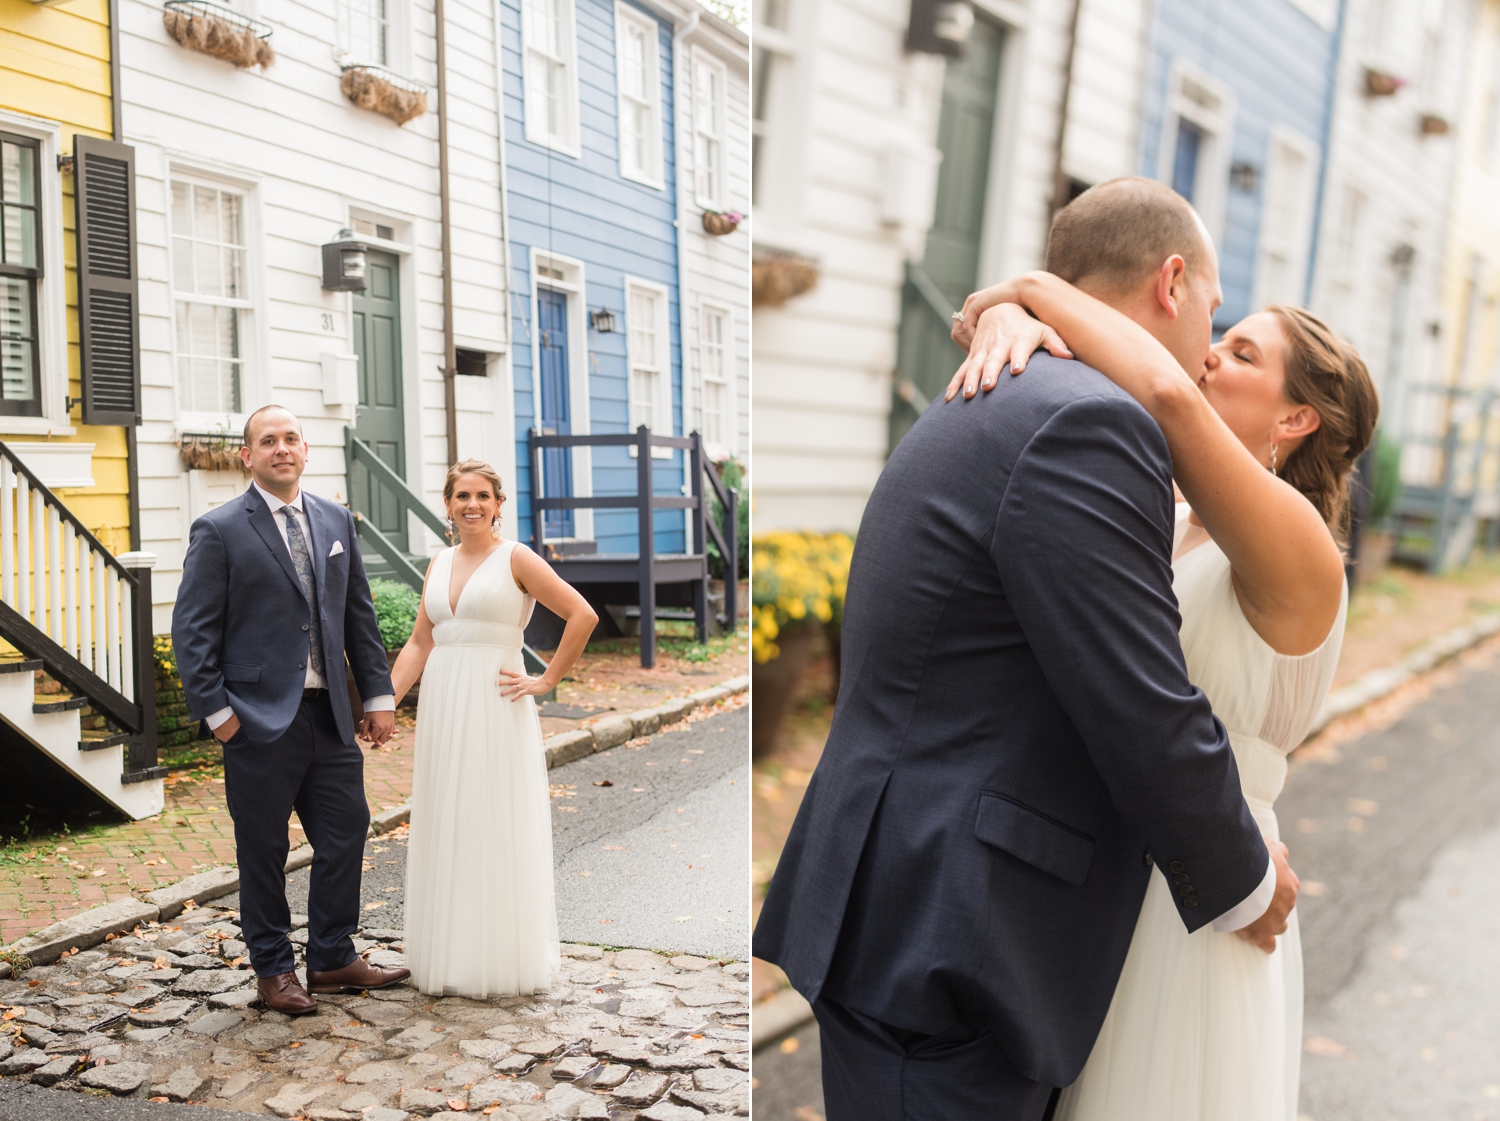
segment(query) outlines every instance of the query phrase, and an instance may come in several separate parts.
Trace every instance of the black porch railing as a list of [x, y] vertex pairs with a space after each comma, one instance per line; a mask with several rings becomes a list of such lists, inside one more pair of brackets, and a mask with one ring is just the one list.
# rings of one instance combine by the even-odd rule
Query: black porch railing
[[0, 441], [0, 636], [75, 694], [81, 696], [116, 729], [111, 735], [79, 746], [85, 751], [120, 742], [125, 745], [122, 782], [129, 784], [161, 777], [166, 770], [158, 766], [151, 586], [152, 554], [134, 553], [117, 559], [4, 443]]
[[[737, 621], [738, 523], [738, 492], [724, 485], [712, 463], [704, 456], [700, 434], [695, 432], [686, 437], [658, 436], [642, 425], [632, 434], [559, 436], [539, 434], [534, 428], [528, 437], [528, 460], [532, 474], [532, 546], [569, 584], [613, 588], [597, 590], [594, 599], [618, 595], [629, 586], [639, 608], [641, 665], [648, 668], [655, 664], [655, 629], [658, 585], [689, 585], [698, 642], [706, 642], [709, 635], [707, 541], [713, 540], [725, 564], [723, 625], [732, 632]], [[543, 450], [579, 447], [635, 447], [637, 482], [635, 495], [581, 496], [546, 496]], [[550, 554], [543, 537], [546, 510], [636, 509], [638, 546], [636, 554]], [[691, 510], [689, 552], [685, 554], [658, 554], [655, 549], [654, 512], [662, 508]], [[680, 449], [687, 454], [690, 495], [655, 495], [653, 448]], [[707, 518], [706, 478], [725, 513], [722, 527]]]

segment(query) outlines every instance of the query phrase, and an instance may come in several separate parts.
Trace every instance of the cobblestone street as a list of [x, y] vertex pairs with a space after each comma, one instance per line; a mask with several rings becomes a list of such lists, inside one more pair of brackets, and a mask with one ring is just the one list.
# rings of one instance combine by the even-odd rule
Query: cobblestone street
[[[320, 1121], [399, 1121], [406, 1116], [479, 1112], [504, 1121], [610, 1117], [616, 1121], [681, 1121], [748, 1113], [748, 967], [743, 960], [749, 925], [744, 900], [745, 798], [710, 819], [693, 807], [728, 783], [743, 792], [749, 714], [740, 697], [722, 709], [551, 771], [563, 936], [608, 943], [565, 945], [561, 985], [535, 997], [485, 1001], [426, 997], [409, 986], [356, 996], [320, 997], [321, 1012], [295, 1021], [259, 1008], [237, 925], [237, 894], [0, 983], [5, 1030], [0, 1073], [15, 1081], [103, 1095], [199, 1102], [226, 1109]], [[404, 826], [367, 842], [362, 888], [365, 923], [355, 946], [379, 964], [401, 963], [406, 833]], [[657, 882], [682, 881], [721, 906], [679, 915], [676, 900], [617, 877], [599, 864], [617, 851]], [[287, 877], [293, 911], [305, 910], [309, 871], [304, 867]], [[706, 941], [719, 949], [711, 956], [677, 954], [672, 946], [698, 948]], [[688, 834], [695, 850], [689, 862], [676, 856]], [[291, 935], [300, 956], [305, 926]], [[601, 900], [598, 880], [613, 882]], [[592, 914], [605, 904], [609, 922]]]

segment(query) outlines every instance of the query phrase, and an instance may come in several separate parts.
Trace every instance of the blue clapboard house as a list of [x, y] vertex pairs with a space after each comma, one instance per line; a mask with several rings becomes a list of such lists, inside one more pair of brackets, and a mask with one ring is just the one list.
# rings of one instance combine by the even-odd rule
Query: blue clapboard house
[[[638, 495], [641, 449], [632, 445], [536, 447], [530, 436], [625, 436], [645, 425], [654, 436], [685, 437], [674, 131], [674, 32], [691, 14], [619, 0], [502, 0], [507, 196], [512, 267], [518, 533], [540, 543], [560, 574], [580, 587], [598, 607], [619, 607], [614, 617], [599, 611], [606, 634], [630, 614], [654, 621], [664, 603], [703, 622], [706, 587], [691, 584], [702, 565], [703, 543], [694, 540], [692, 511], [681, 508], [693, 474], [685, 448], [651, 447], [652, 492], [678, 504], [654, 509], [654, 577], [638, 573], [640, 509], [625, 505], [535, 510], [536, 498], [595, 499]], [[530, 635], [534, 645], [552, 645], [557, 622], [541, 612]], [[652, 627], [643, 627], [642, 660], [649, 664]]]
[[1142, 119], [1141, 174], [1170, 183], [1197, 206], [1218, 246], [1224, 303], [1214, 320], [1220, 332], [1255, 309], [1277, 302], [1307, 303], [1333, 100], [1342, 0], [1159, 0], [1154, 19]]

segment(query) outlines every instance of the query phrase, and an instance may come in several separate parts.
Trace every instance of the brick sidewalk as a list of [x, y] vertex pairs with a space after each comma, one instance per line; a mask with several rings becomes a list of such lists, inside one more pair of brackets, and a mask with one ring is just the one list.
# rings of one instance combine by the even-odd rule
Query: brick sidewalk
[[[0, 848], [0, 945], [7, 945], [33, 931], [94, 906], [171, 884], [195, 872], [236, 862], [232, 825], [225, 803], [222, 764], [205, 763], [190, 770], [176, 771], [165, 780], [165, 809], [157, 817], [114, 825], [99, 825]], [[676, 654], [668, 643], [654, 670], [641, 670], [634, 642], [608, 642], [589, 649], [559, 690], [560, 703], [625, 712], [661, 703], [748, 672], [748, 638], [743, 630], [734, 637], [718, 639], [694, 652], [694, 660]], [[365, 793], [373, 814], [407, 802], [412, 785], [414, 711], [402, 710], [398, 715], [398, 732], [385, 749], [365, 750]], [[547, 734], [577, 728], [581, 721], [550, 718], [542, 720]], [[293, 849], [306, 842], [294, 817], [288, 833]]]

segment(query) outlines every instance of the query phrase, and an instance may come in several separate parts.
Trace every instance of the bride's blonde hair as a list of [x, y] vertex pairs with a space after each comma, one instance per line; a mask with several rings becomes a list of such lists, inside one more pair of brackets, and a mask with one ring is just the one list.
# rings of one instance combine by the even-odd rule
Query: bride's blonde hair
[[[501, 479], [495, 469], [485, 462], [475, 459], [465, 459], [454, 464], [448, 471], [443, 488], [443, 497], [446, 514], [459, 478], [466, 474], [478, 474], [490, 483], [499, 502], [502, 506], [506, 500]], [[457, 528], [450, 515], [448, 519], [449, 527], [446, 533], [451, 544], [457, 544], [459, 539]], [[493, 530], [498, 532], [499, 518], [498, 514]]]

